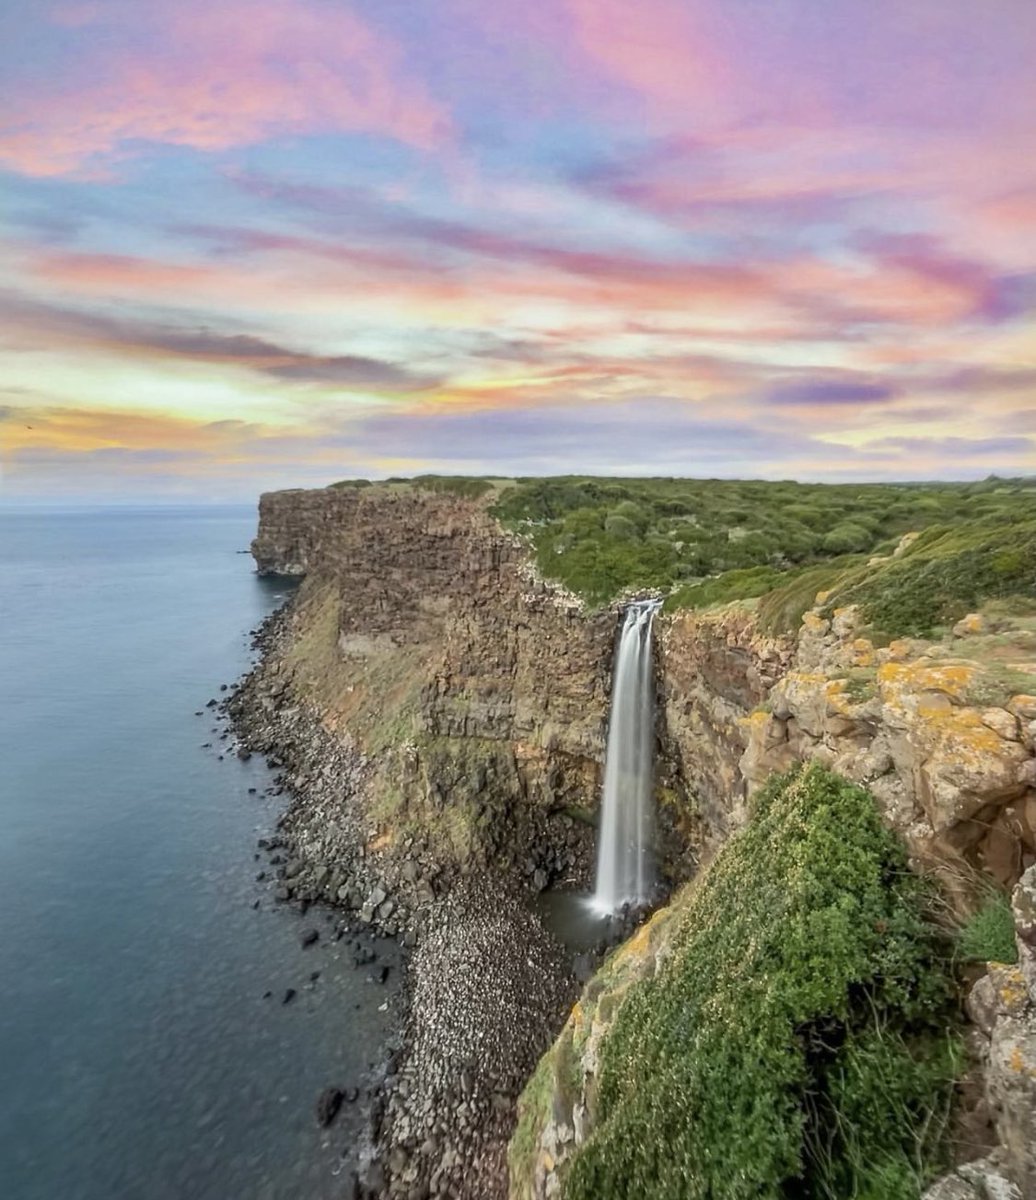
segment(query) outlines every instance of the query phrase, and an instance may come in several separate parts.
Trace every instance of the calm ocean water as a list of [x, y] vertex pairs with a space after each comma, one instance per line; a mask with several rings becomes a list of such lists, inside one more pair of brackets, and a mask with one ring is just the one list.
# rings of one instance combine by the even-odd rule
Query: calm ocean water
[[[256, 578], [246, 549], [256, 518], [248, 509], [0, 514], [0, 1195], [6, 1200], [320, 1200], [340, 1194], [335, 1165], [356, 1134], [346, 1114], [328, 1133], [318, 1129], [312, 1112], [316, 1095], [326, 1084], [357, 1085], [390, 1018], [378, 1009], [387, 994], [353, 968], [343, 946], [325, 938], [312, 950], [300, 949], [298, 914], [272, 906], [253, 857], [255, 839], [271, 828], [278, 810], [261, 793], [269, 778], [261, 761], [218, 760], [211, 713], [193, 714], [249, 665], [248, 631], [279, 601], [285, 586]], [[287, 987], [299, 990], [293, 1004], [279, 1003]]]

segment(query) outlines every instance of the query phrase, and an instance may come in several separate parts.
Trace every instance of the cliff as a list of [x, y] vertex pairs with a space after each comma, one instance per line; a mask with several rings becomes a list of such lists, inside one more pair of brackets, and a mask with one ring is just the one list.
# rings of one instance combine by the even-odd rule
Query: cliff
[[[616, 610], [589, 612], [571, 594], [537, 577], [525, 546], [492, 519], [487, 501], [401, 483], [265, 495], [253, 550], [259, 571], [306, 575], [296, 598], [238, 708], [255, 744], [280, 756], [306, 803], [294, 805], [284, 824], [291, 858], [280, 870], [282, 895], [346, 903], [367, 919], [426, 944], [437, 923], [487, 948], [482, 962], [506, 958], [503, 927], [489, 935], [447, 907], [466, 887], [487, 879], [531, 889], [588, 884], [592, 858], [592, 823], [602, 769]], [[1025, 687], [1036, 658], [1032, 620], [972, 616], [939, 642], [872, 643], [852, 607], [827, 615], [821, 596], [794, 637], [761, 633], [751, 603], [665, 615], [657, 623], [660, 848], [673, 886], [693, 876], [747, 821], [750, 797], [772, 772], [812, 759], [869, 788], [887, 825], [903, 836], [916, 866], [936, 868], [962, 912], [971, 905], [982, 870], [1009, 887], [1036, 858], [1036, 686]], [[445, 1140], [415, 1120], [397, 1176], [466, 1194], [472, 1170], [456, 1128]], [[512, 1126], [516, 1080], [475, 1080], [462, 1102], [494, 1127], [493, 1142], [472, 1195], [503, 1195], [503, 1145]], [[531, 994], [542, 995], [535, 1028], [522, 1041], [516, 1077], [528, 1072], [574, 999], [571, 982], [552, 990], [541, 971], [525, 980]], [[473, 1057], [470, 1051], [439, 1063], [439, 1095]], [[429, 994], [445, 959], [420, 952], [417, 966]], [[552, 1170], [539, 1171], [535, 1195], [551, 1195]], [[655, 947], [665, 916], [652, 922], [648, 943]], [[621, 990], [604, 1006], [610, 1014], [621, 1006]]]

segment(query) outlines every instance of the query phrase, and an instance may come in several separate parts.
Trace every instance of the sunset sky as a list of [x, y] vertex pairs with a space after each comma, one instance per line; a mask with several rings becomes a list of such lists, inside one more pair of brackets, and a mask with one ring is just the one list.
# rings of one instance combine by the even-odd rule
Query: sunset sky
[[608, 473], [838, 479], [966, 478], [1036, 469], [1036, 4], [1030, 0], [187, 0], [3, 1], [0, 32], [0, 501], [250, 499], [261, 489], [415, 472]]

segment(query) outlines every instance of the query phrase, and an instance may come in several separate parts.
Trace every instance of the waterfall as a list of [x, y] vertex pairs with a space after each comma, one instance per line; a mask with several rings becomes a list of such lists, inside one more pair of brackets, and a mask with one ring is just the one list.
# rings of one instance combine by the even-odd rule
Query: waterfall
[[652, 621], [661, 601], [637, 601], [627, 608], [615, 655], [595, 890], [592, 907], [603, 912], [615, 912], [628, 902], [635, 904], [649, 900], [654, 880], [650, 846], [652, 829], [654, 686], [651, 658]]

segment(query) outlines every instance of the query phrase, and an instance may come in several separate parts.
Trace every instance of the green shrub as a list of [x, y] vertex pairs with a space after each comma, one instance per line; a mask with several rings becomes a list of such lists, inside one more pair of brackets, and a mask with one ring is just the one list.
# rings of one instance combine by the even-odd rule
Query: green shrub
[[613, 513], [606, 518], [604, 524], [604, 531], [611, 536], [624, 540], [636, 540], [640, 534], [636, 525], [626, 517], [618, 513]]
[[1017, 949], [1015, 938], [1014, 924], [1009, 897], [1005, 893], [996, 892], [988, 897], [960, 929], [957, 941], [959, 955], [963, 960], [973, 962], [996, 962], [1012, 964], [1017, 962]]
[[633, 986], [602, 1046], [592, 1132], [563, 1181], [564, 1200], [624, 1200], [632, 1196], [664, 1200], [916, 1200], [923, 1185], [942, 1165], [950, 1093], [960, 1060], [945, 950], [928, 916], [926, 886], [908, 870], [902, 846], [883, 826], [871, 795], [814, 764], [767, 786], [748, 825], [727, 844], [687, 901], [661, 972]]
[[823, 540], [823, 549], [830, 554], [837, 555], [862, 552], [874, 543], [874, 535], [861, 524], [853, 522], [845, 522], [838, 525], [827, 534]]

